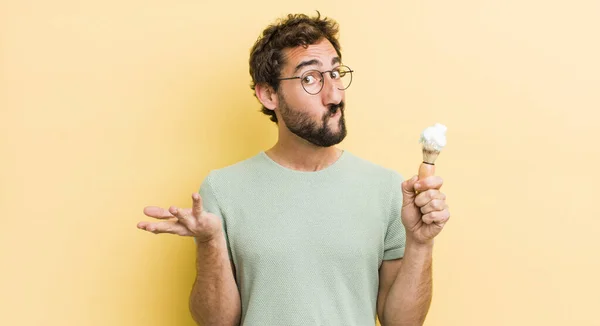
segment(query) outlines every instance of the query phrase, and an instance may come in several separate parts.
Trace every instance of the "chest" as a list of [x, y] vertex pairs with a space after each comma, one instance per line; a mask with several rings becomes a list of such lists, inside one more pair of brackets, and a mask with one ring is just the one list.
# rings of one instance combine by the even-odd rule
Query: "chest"
[[284, 266], [307, 269], [324, 265], [342, 267], [359, 264], [377, 264], [381, 257], [388, 219], [383, 208], [374, 201], [361, 200], [361, 198], [344, 196], [342, 193], [336, 195], [299, 199], [291, 197], [270, 200], [256, 200], [256, 205], [231, 206], [227, 214], [227, 230], [230, 248], [236, 265], [242, 268], [250, 266], [269, 266], [273, 268]]

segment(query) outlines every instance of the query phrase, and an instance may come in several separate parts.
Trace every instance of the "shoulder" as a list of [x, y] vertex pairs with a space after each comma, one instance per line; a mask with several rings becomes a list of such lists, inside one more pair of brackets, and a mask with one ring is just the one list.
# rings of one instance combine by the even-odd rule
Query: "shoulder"
[[401, 183], [403, 179], [402, 175], [397, 171], [389, 167], [386, 167], [381, 164], [376, 163], [358, 156], [352, 153], [346, 152], [347, 158], [349, 162], [349, 166], [358, 174], [365, 178], [380, 180], [391, 181], [395, 183], [397, 182]]
[[264, 160], [260, 153], [253, 156], [227, 166], [210, 170], [206, 178], [205, 182], [211, 183], [213, 185], [220, 185], [242, 180], [251, 176], [259, 171], [261, 166], [264, 165]]

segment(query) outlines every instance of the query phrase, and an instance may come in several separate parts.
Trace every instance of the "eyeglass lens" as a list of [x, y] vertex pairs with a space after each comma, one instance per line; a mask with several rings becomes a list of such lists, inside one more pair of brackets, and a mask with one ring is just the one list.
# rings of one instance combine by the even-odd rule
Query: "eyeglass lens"
[[[317, 70], [311, 70], [304, 73], [301, 77], [301, 81], [302, 85], [306, 92], [312, 94], [316, 94], [320, 92], [324, 84], [324, 80], [323, 75], [324, 74]], [[343, 90], [349, 87], [352, 80], [352, 74], [350, 69], [343, 66], [341, 66], [336, 68], [329, 72], [324, 73], [329, 75], [330, 79], [338, 89]]]

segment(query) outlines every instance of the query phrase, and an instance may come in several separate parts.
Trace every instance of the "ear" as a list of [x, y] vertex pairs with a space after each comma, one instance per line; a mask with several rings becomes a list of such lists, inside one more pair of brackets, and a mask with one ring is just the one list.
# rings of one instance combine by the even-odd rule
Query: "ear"
[[262, 104], [268, 109], [273, 110], [277, 107], [278, 103], [278, 98], [276, 93], [271, 86], [264, 83], [260, 83], [255, 85], [255, 92], [257, 97]]

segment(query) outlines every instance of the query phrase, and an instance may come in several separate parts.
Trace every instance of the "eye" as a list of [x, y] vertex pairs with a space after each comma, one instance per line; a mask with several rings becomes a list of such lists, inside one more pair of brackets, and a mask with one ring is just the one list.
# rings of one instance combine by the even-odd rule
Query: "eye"
[[343, 72], [338, 69], [331, 71], [330, 75], [332, 79], [340, 79], [338, 78], [343, 77]]
[[316, 81], [314, 77], [309, 75], [307, 76], [305, 76], [302, 81], [305, 84], [312, 84]]
[[317, 74], [319, 74], [318, 72], [314, 72], [310, 71], [312, 72], [307, 72], [302, 78], [302, 83], [305, 85], [312, 85], [319, 82], [320, 80], [320, 75], [318, 78]]

